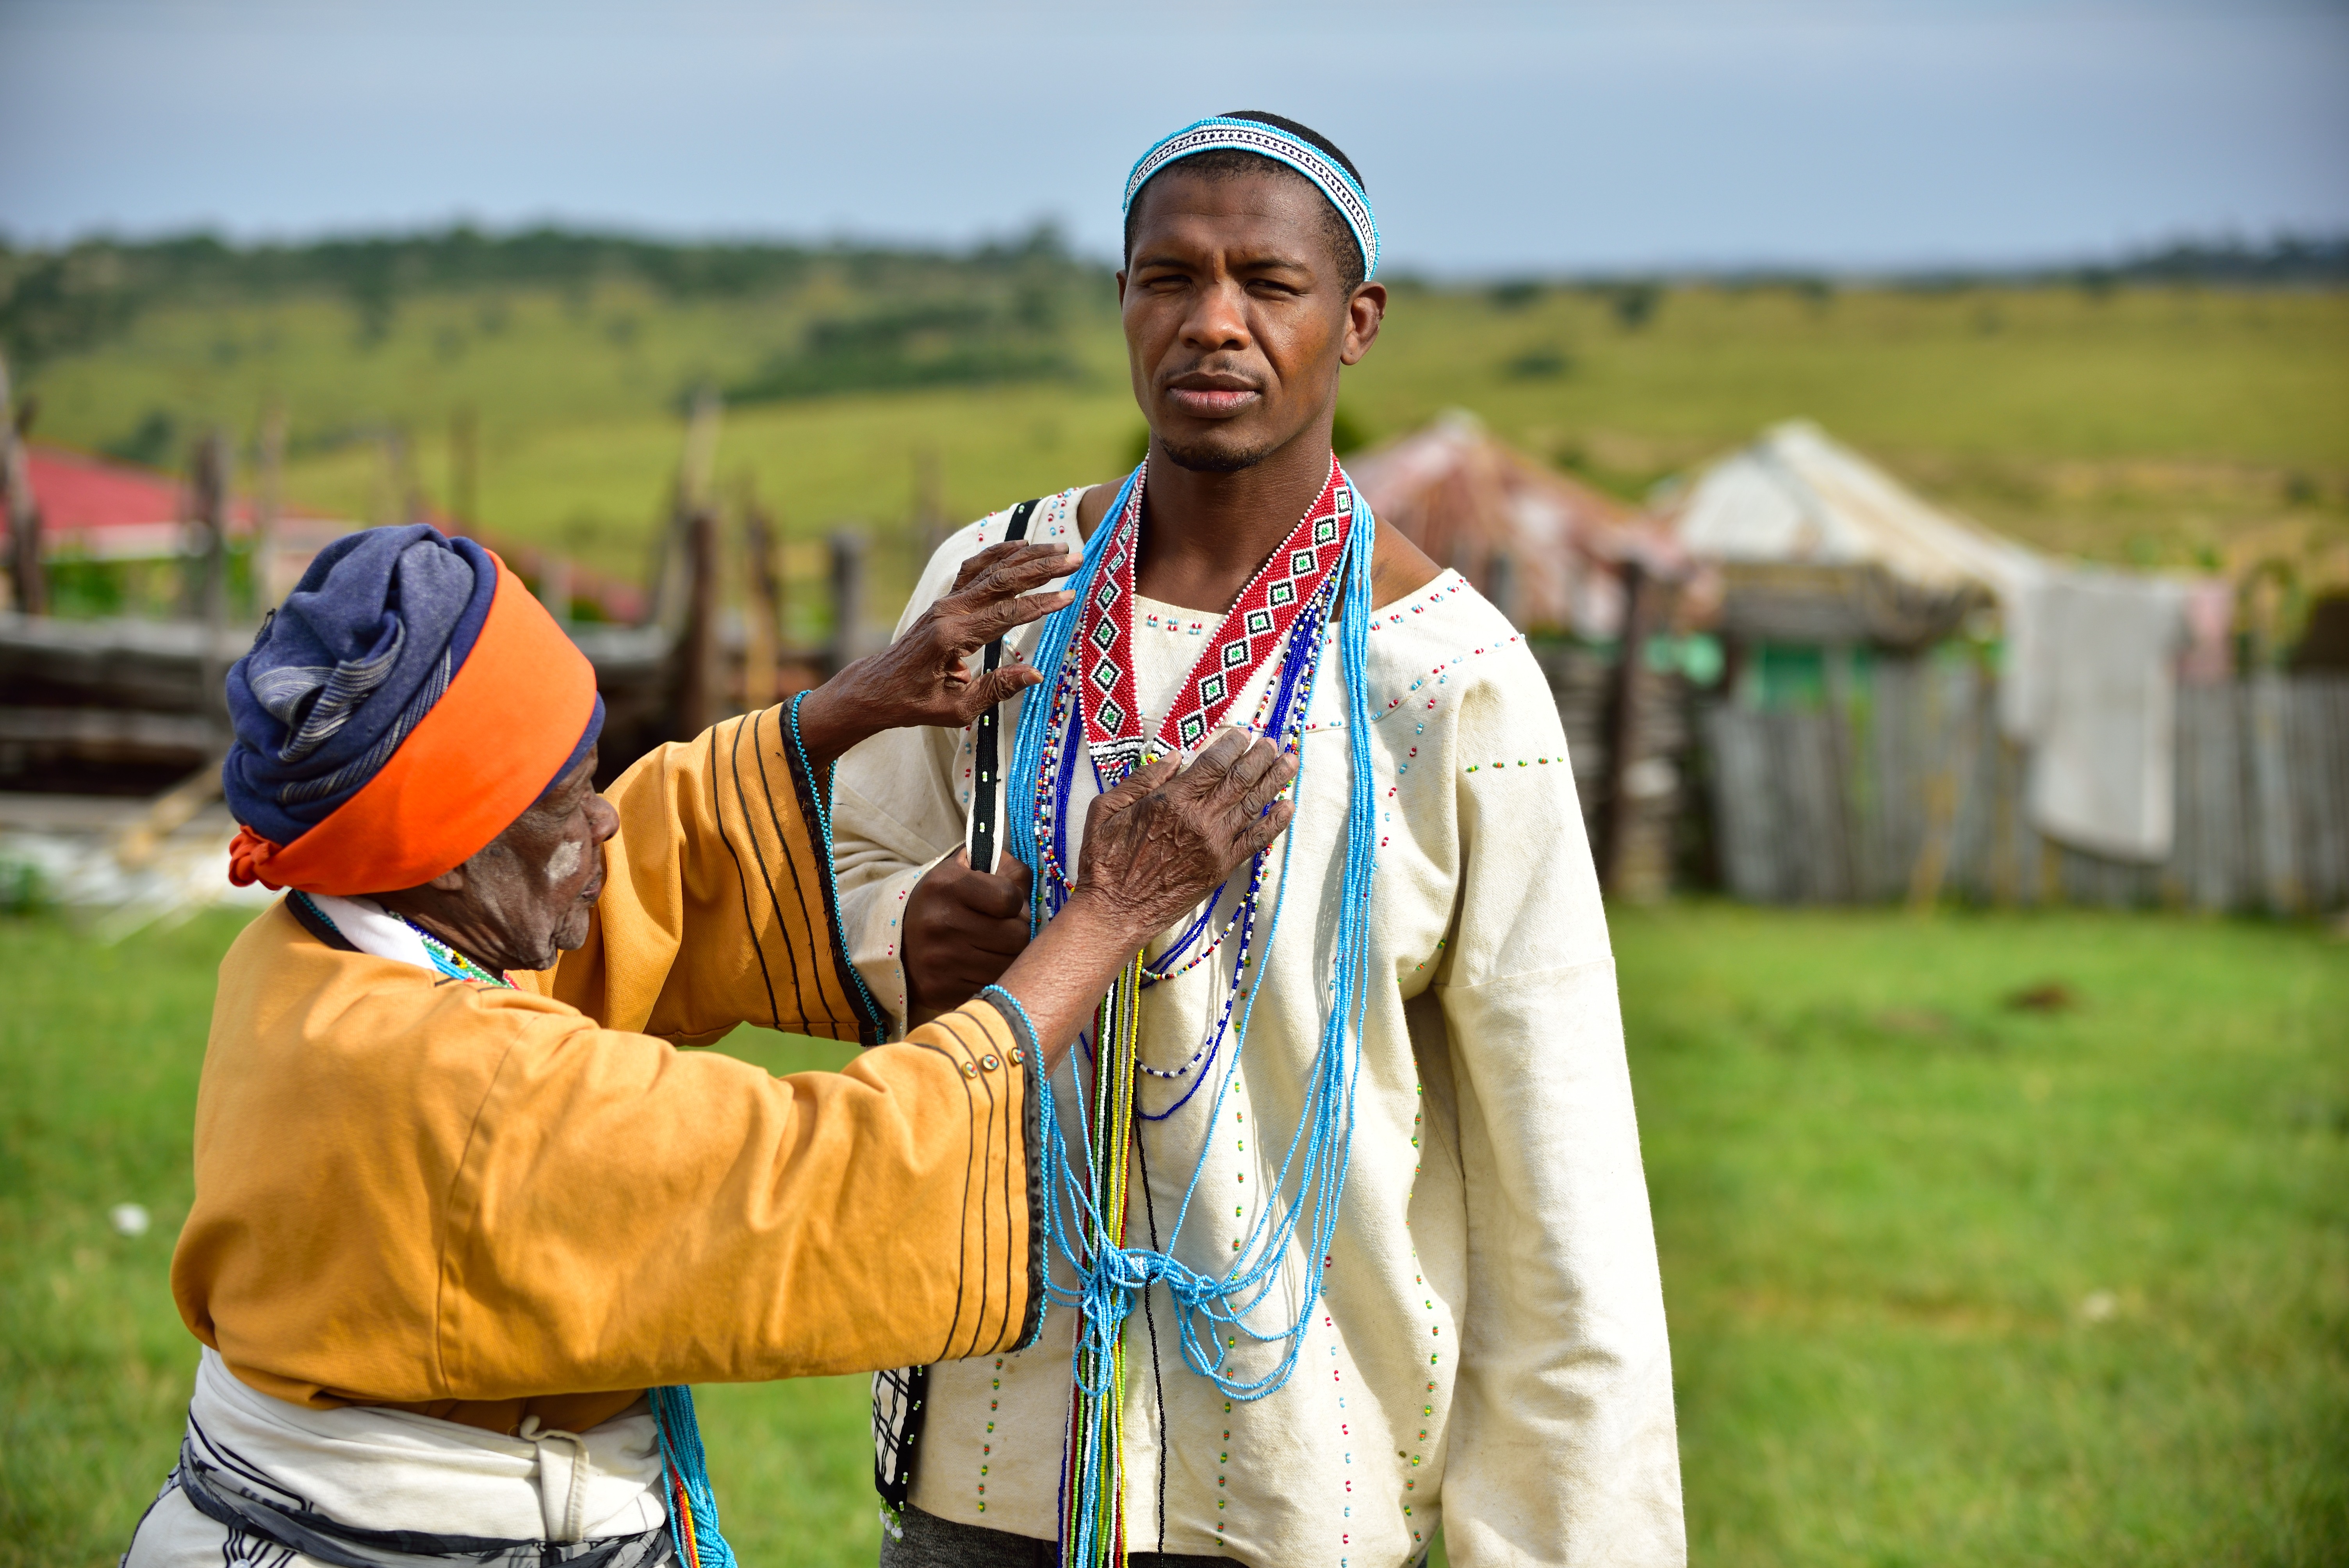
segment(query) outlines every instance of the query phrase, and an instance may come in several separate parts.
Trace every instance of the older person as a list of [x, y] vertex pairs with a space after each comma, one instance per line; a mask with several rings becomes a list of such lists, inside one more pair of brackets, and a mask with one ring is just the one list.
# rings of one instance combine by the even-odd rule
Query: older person
[[203, 1348], [180, 1462], [137, 1532], [127, 1564], [729, 1563], [684, 1384], [854, 1371], [1007, 1350], [1035, 1337], [1043, 1304], [1039, 1098], [1087, 1008], [1134, 946], [1280, 830], [1289, 765], [1236, 733], [1181, 776], [1162, 766], [1095, 807], [1077, 897], [998, 985], [842, 1071], [777, 1078], [731, 1057], [679, 1054], [747, 1022], [873, 1042], [883, 1020], [845, 957], [829, 871], [826, 793], [832, 758], [885, 727], [958, 723], [1036, 678], [1025, 666], [968, 675], [966, 655], [1070, 599], [1034, 590], [1074, 563], [1057, 544], [986, 552], [905, 638], [785, 707], [746, 716], [642, 758], [604, 796], [592, 788], [602, 709], [588, 664], [510, 571], [480, 546], [417, 525], [357, 533], [321, 555], [227, 681], [237, 740], [224, 779], [241, 823], [232, 875], [290, 891], [240, 936], [224, 961], [196, 1110], [196, 1198], [172, 1262], [174, 1298]]

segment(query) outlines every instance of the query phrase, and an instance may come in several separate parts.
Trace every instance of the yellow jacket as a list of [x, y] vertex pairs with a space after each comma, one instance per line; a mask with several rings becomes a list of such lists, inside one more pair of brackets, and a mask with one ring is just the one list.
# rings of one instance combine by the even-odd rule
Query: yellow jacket
[[197, 1103], [194, 1204], [172, 1260], [172, 1289], [184, 1321], [249, 1386], [295, 1403], [389, 1405], [501, 1431], [529, 1416], [575, 1432], [619, 1412], [650, 1385], [840, 1373], [988, 1354], [1033, 1338], [1043, 1305], [1034, 1047], [1022, 1027], [981, 1001], [864, 1054], [844, 1071], [776, 1078], [730, 1057], [681, 1054], [672, 1042], [709, 1043], [745, 1021], [839, 1038], [876, 1037], [850, 979], [812, 821], [813, 799], [771, 709], [647, 755], [608, 792], [620, 818], [588, 944], [513, 991], [486, 989], [322, 941], [282, 901], [245, 930], [224, 960]]

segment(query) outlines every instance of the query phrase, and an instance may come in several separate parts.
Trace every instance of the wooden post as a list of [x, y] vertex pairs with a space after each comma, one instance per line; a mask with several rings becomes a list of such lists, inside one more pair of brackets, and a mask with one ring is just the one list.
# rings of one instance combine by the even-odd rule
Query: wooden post
[[5, 527], [6, 561], [16, 610], [33, 616], [48, 613], [47, 578], [41, 552], [41, 517], [30, 480], [25, 441], [36, 409], [31, 398], [17, 406], [5, 357], [0, 356], [0, 524]]
[[1604, 771], [1595, 856], [1600, 887], [1610, 894], [1618, 890], [1622, 850], [1630, 830], [1632, 809], [1624, 783], [1638, 734], [1639, 670], [1645, 643], [1650, 593], [1642, 568], [1634, 561], [1622, 565], [1625, 606], [1616, 664], [1611, 673], [1604, 724]]
[[[2021, 903], [2024, 879], [2023, 864], [2023, 754], [2019, 746], [1995, 727], [1992, 738], [1995, 764], [1992, 774], [1991, 844], [1989, 889], [1992, 903], [2008, 909]], [[1994, 727], [1998, 722], [1994, 714], [1991, 720]]]
[[833, 614], [831, 638], [826, 655], [827, 675], [834, 674], [863, 655], [862, 608], [868, 541], [860, 531], [843, 529], [832, 533], [830, 585]]
[[1873, 868], [1868, 827], [1881, 805], [1868, 775], [1863, 741], [1857, 731], [1858, 706], [1852, 645], [1836, 642], [1821, 650], [1826, 704], [1823, 734], [1827, 770], [1833, 779], [1834, 814], [1820, 844], [1827, 852], [1821, 902], [1837, 903], [1866, 902], [1870, 898]]
[[746, 480], [741, 491], [745, 555], [745, 617], [746, 635], [742, 698], [746, 710], [755, 711], [772, 705], [779, 697], [779, 649], [785, 591], [778, 565], [774, 525], [757, 498], [754, 486]]
[[227, 531], [230, 513], [231, 468], [229, 442], [217, 428], [200, 440], [193, 454], [185, 614], [202, 626], [200, 712], [214, 731], [214, 750], [225, 752], [229, 722], [223, 690], [227, 665], [221, 655], [227, 620]]
[[718, 632], [719, 584], [719, 542], [716, 518], [707, 510], [698, 510], [688, 518], [685, 530], [688, 574], [686, 615], [680, 637], [676, 645], [677, 694], [675, 733], [681, 738], [698, 735], [723, 717], [720, 708], [722, 691]]
[[2271, 667], [2255, 670], [2248, 685], [2250, 717], [2247, 738], [2255, 804], [2259, 873], [2256, 879], [2269, 910], [2278, 914], [2300, 913], [2303, 904], [2292, 801], [2284, 678]]
[[274, 606], [278, 598], [275, 573], [278, 526], [280, 521], [282, 470], [287, 431], [286, 418], [282, 406], [272, 404], [264, 414], [258, 443], [254, 530], [252, 551], [253, 587], [256, 611], [265, 613]]
[[185, 567], [188, 574], [183, 583], [182, 612], [186, 618], [212, 624], [225, 624], [226, 539], [229, 507], [229, 459], [226, 439], [217, 428], [198, 440], [191, 458], [191, 506], [187, 524]]
[[715, 390], [705, 386], [696, 394], [688, 411], [681, 456], [667, 518], [655, 542], [650, 589], [646, 600], [647, 623], [666, 627], [677, 626], [691, 595], [688, 534], [693, 518], [708, 506], [711, 470], [715, 460], [722, 404]]
[[[1930, 771], [1923, 782], [1922, 831], [1909, 873], [1907, 899], [1911, 913], [1930, 913], [1940, 901], [1954, 859], [1961, 786], [1976, 770], [1974, 748], [1977, 731], [1970, 701], [1975, 673], [1971, 662], [1953, 670], [1925, 665], [1925, 705], [1920, 726], [1935, 752]], [[1914, 730], [1896, 738], [1896, 744], [1913, 744]]]
[[715, 388], [705, 385], [697, 392], [690, 407], [679, 479], [681, 495], [688, 509], [699, 508], [709, 501], [722, 415], [722, 401]]

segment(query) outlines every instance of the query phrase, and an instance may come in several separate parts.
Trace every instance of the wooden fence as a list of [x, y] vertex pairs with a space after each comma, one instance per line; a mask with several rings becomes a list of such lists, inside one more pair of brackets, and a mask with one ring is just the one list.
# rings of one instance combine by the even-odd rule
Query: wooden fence
[[2158, 866], [2116, 862], [2042, 839], [2023, 811], [2024, 754], [1999, 733], [1994, 677], [1969, 660], [1878, 661], [1864, 681], [1830, 657], [1826, 703], [1812, 709], [1761, 709], [1726, 699], [1700, 712], [1721, 880], [1734, 896], [1760, 903], [1926, 902], [1948, 895], [1982, 903], [2148, 905], [2297, 913], [2349, 904], [2349, 676], [2263, 674], [2228, 686], [2179, 688], [2176, 736], [2176, 833], [2170, 859]]
[[[1562, 641], [1536, 640], [1531, 647], [1548, 680], [1565, 731], [1578, 796], [1601, 882], [1610, 896], [1649, 903], [1667, 896], [1674, 879], [1678, 829], [1689, 804], [1683, 784], [1692, 740], [1687, 682], [1678, 674], [1653, 669], [1644, 661], [1629, 673], [1619, 670], [1611, 654]], [[1624, 754], [1618, 764], [1611, 747], [1619, 741]]]

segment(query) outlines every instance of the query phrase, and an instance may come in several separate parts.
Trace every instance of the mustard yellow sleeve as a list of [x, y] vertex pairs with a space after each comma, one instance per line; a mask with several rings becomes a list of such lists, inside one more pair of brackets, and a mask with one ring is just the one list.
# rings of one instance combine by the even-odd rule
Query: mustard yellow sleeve
[[[980, 1001], [859, 1057], [843, 1071], [775, 1078], [737, 1059], [597, 1026], [544, 997], [450, 985], [404, 1006], [411, 1028], [368, 1035], [337, 1057], [335, 1030], [316, 1051], [284, 1051], [287, 1071], [208, 1078], [199, 1114], [198, 1201], [173, 1259], [173, 1286], [188, 1325], [254, 1387], [296, 1402], [393, 1404], [502, 1430], [523, 1409], [589, 1408], [594, 1395], [661, 1385], [864, 1371], [1002, 1351], [1033, 1340], [1044, 1308], [1038, 1057], [1022, 1025]], [[391, 1011], [363, 997], [343, 1017]]]
[[862, 1056], [844, 1071], [775, 1078], [725, 1057], [681, 1054], [650, 1038], [584, 1028], [512, 1051], [481, 1108], [480, 1131], [450, 1193], [435, 1357], [439, 1387], [409, 1398], [500, 1399], [544, 1393], [854, 1372], [990, 1353], [1032, 1339], [1044, 1305], [1036, 1052], [1019, 1025], [979, 1002]]
[[605, 795], [619, 815], [619, 830], [605, 849], [607, 878], [587, 943], [546, 975], [516, 978], [577, 1008], [607, 1027], [645, 1032], [684, 1044], [707, 1043], [746, 1021], [790, 1032], [874, 1044], [883, 1037], [884, 1021], [852, 970], [843, 945], [826, 845], [819, 841], [815, 790], [828, 782], [809, 779], [790, 743], [785, 710], [778, 707], [721, 723], [694, 740], [657, 748], [628, 769]]

